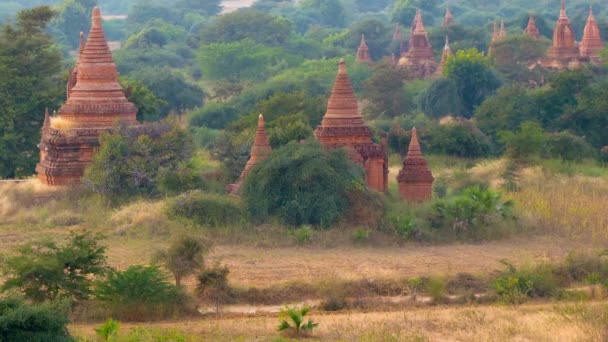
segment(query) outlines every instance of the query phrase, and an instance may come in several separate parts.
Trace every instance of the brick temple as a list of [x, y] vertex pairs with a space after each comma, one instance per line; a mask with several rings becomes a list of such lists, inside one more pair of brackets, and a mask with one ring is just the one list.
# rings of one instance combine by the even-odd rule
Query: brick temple
[[367, 45], [364, 34], [362, 34], [360, 44], [358, 48], [355, 60], [356, 63], [363, 63], [367, 64], [371, 66], [373, 62], [371, 56], [368, 45]]
[[228, 193], [238, 195], [240, 191], [240, 187], [247, 176], [255, 166], [268, 158], [272, 152], [272, 149], [267, 136], [263, 115], [259, 115], [257, 128], [255, 137], [251, 152], [250, 157], [242, 173], [236, 183], [228, 185], [226, 189]]
[[600, 52], [604, 47], [603, 40], [602, 42], [600, 31], [593, 13], [593, 10], [590, 6], [589, 14], [584, 30], [583, 37], [580, 46], [580, 53], [581, 57], [586, 58], [595, 63], [599, 63], [600, 59]]
[[371, 129], [365, 123], [359, 111], [357, 100], [354, 94], [347, 72], [346, 63], [342, 59], [339, 64], [339, 71], [328, 103], [327, 110], [321, 124], [314, 133], [318, 141], [328, 148], [346, 148], [352, 160], [364, 169], [366, 176], [366, 181], [369, 188], [384, 193], [388, 188], [388, 164], [387, 149], [385, 144], [380, 145], [373, 142]]
[[442, 76], [443, 70], [447, 61], [448, 57], [449, 57], [453, 54], [449, 45], [449, 39], [447, 35], [445, 38], [445, 43], [440, 62], [437, 67], [437, 68], [435, 72], [435, 76], [438, 77]]
[[447, 27], [455, 24], [455, 21], [453, 16], [450, 10], [449, 3], [449, 1], [446, 5], [446, 10], [442, 23], [442, 27]]
[[410, 36], [409, 48], [407, 52], [403, 53], [399, 61], [399, 65], [404, 67], [411, 71], [411, 74], [419, 78], [426, 78], [432, 76], [436, 69], [437, 65], [433, 54], [433, 50], [429, 40], [427, 32], [424, 27], [421, 11], [419, 9], [414, 20], [414, 28]]
[[540, 33], [533, 16], [534, 15], [530, 14], [529, 19], [527, 26], [523, 33], [535, 39], [539, 39], [540, 37]]
[[541, 61], [541, 65], [546, 68], [553, 69], [559, 69], [574, 68], [580, 66], [581, 62], [580, 57], [580, 52], [579, 48], [576, 44], [574, 32], [572, 30], [570, 21], [566, 13], [565, 5], [565, 1], [563, 0], [561, 4], [560, 15], [554, 30], [552, 46], [548, 50], [546, 58]]
[[47, 112], [40, 142], [40, 162], [35, 169], [41, 182], [51, 185], [63, 185], [79, 183], [86, 167], [91, 163], [93, 156], [99, 145], [99, 136], [101, 132], [112, 128], [117, 120], [121, 120], [131, 125], [139, 124], [136, 119], [137, 107], [128, 101], [118, 81], [118, 75], [116, 66], [104, 35], [100, 10], [96, 7], [92, 14], [92, 26], [85, 45], [81, 34], [81, 46], [76, 66], [71, 72], [67, 87], [67, 100], [54, 116], [49, 119]]
[[407, 155], [403, 162], [403, 167], [397, 178], [399, 185], [399, 190], [402, 200], [410, 202], [424, 202], [432, 199], [432, 189], [434, 178], [422, 154], [420, 145], [418, 139], [416, 128], [413, 127], [411, 141], [409, 146]]

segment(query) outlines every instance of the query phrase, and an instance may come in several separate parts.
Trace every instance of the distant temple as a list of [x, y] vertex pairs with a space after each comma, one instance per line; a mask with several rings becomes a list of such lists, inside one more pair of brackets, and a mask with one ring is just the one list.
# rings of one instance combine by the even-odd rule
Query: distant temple
[[417, 129], [413, 127], [411, 141], [409, 146], [407, 155], [403, 162], [403, 167], [397, 178], [399, 185], [399, 190], [402, 200], [410, 202], [424, 202], [432, 199], [432, 194], [434, 178], [422, 154], [417, 134]]
[[369, 65], [373, 63], [370, 53], [369, 48], [366, 43], [364, 34], [362, 34], [361, 39], [360, 45], [359, 45], [355, 60], [355, 62], [360, 63], [365, 63]]
[[562, 0], [559, 19], [554, 30], [552, 46], [548, 50], [546, 58], [541, 61], [541, 65], [546, 68], [553, 69], [559, 69], [574, 68], [580, 66], [581, 63], [579, 47], [576, 45], [574, 32], [571, 27], [570, 21], [566, 14], [565, 1]]
[[448, 57], [452, 55], [452, 53], [451, 49], [449, 45], [449, 39], [447, 35], [445, 38], [445, 44], [442, 55], [440, 63], [439, 63], [435, 72], [435, 76], [442, 76], [443, 70], [447, 61]]
[[447, 27], [455, 24], [455, 21], [453, 16], [451, 12], [449, 7], [449, 3], [447, 3], [446, 6], [446, 10], [442, 24], [442, 27]]
[[136, 119], [137, 107], [128, 101], [118, 81], [117, 69], [106, 41], [102, 27], [100, 10], [96, 7], [92, 14], [92, 25], [86, 45], [83, 44], [83, 35], [81, 35], [81, 48], [76, 67], [71, 72], [67, 87], [68, 99], [53, 118], [48, 118], [48, 110], [45, 116], [45, 123], [42, 130], [40, 161], [36, 168], [38, 178], [44, 183], [51, 185], [66, 185], [80, 182], [85, 169], [90, 163], [99, 145], [99, 136], [101, 132], [110, 129], [118, 119], [132, 125], [138, 124]]
[[272, 148], [271, 148], [265, 128], [264, 119], [262, 115], [259, 115], [258, 120], [258, 124], [254, 141], [249, 159], [241, 175], [235, 184], [230, 184], [226, 189], [228, 193], [237, 194], [240, 192], [240, 187], [247, 176], [255, 166], [268, 158], [272, 152]]
[[328, 148], [346, 148], [351, 159], [363, 168], [366, 174], [366, 180], [369, 188], [384, 193], [388, 188], [388, 165], [387, 148], [385, 144], [380, 145], [373, 142], [371, 129], [366, 125], [359, 111], [358, 105], [348, 76], [345, 61], [341, 60], [339, 64], [339, 70], [328, 104], [327, 111], [320, 126], [318, 126], [314, 133], [318, 141]]
[[505, 39], [507, 36], [504, 23], [504, 20], [501, 20], [500, 32], [499, 33], [498, 38], [501, 39]]
[[524, 35], [525, 34], [533, 38], [538, 39], [540, 38], [540, 33], [532, 14], [530, 14], [528, 23], [527, 27], [524, 31]]
[[392, 41], [401, 43], [403, 40], [403, 38], [401, 34], [399, 25], [398, 22], [395, 26], [393, 33]]
[[596, 20], [593, 13], [593, 10], [590, 6], [589, 14], [584, 30], [583, 37], [580, 46], [580, 51], [581, 57], [585, 58], [589, 58], [590, 61], [597, 63], [600, 61], [600, 52], [604, 46]]
[[406, 53], [403, 53], [399, 61], [399, 65], [405, 67], [411, 71], [414, 76], [421, 78], [425, 78], [433, 75], [437, 66], [433, 53], [432, 47], [428, 38], [427, 32], [424, 27], [421, 11], [419, 9], [415, 18], [415, 26], [410, 38], [409, 49]]

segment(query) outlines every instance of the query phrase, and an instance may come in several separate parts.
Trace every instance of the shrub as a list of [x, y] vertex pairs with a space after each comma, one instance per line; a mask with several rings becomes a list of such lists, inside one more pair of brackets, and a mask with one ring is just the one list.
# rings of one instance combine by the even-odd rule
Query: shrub
[[292, 307], [287, 307], [282, 309], [279, 315], [280, 324], [278, 328], [279, 331], [294, 337], [299, 337], [308, 336], [319, 324], [309, 319], [307, 322], [304, 322], [305, 317], [311, 309], [307, 307], [298, 308]]
[[216, 130], [205, 127], [200, 127], [196, 128], [191, 128], [190, 131], [194, 142], [197, 147], [201, 149], [210, 149], [215, 143], [221, 133], [219, 130]]
[[545, 134], [540, 124], [536, 122], [528, 121], [522, 123], [518, 132], [504, 131], [500, 132], [501, 141], [505, 144], [507, 151], [507, 156], [516, 160], [527, 161], [534, 157], [538, 157], [541, 153], [546, 140]]
[[433, 300], [433, 302], [437, 304], [445, 302], [447, 299], [447, 280], [442, 277], [433, 277], [428, 280], [427, 289], [430, 295]]
[[14, 297], [0, 298], [0, 341], [12, 341], [45, 342], [49, 341], [58, 342], [70, 342], [75, 340], [69, 334], [67, 329], [68, 319], [66, 305], [48, 304], [28, 304], [22, 299]]
[[120, 327], [120, 323], [112, 319], [109, 319], [101, 326], [95, 330], [97, 334], [102, 340], [104, 342], [111, 342], [116, 340]]
[[309, 226], [303, 226], [301, 227], [296, 229], [290, 230], [290, 234], [298, 245], [303, 245], [307, 244], [311, 242], [314, 235], [314, 230]]
[[492, 286], [503, 301], [514, 304], [518, 304], [524, 301], [526, 297], [547, 298], [555, 296], [559, 294], [559, 283], [551, 266], [542, 264], [532, 268], [522, 268], [518, 269], [505, 261], [502, 262], [508, 267], [506, 271], [492, 282]]
[[206, 269], [198, 276], [197, 293], [204, 301], [213, 305], [218, 313], [221, 311], [222, 306], [232, 301], [234, 296], [233, 292], [228, 283], [228, 278], [229, 270], [227, 266], [221, 267], [217, 265], [212, 268]]
[[304, 224], [317, 225], [328, 227], [334, 224], [344, 217], [350, 206], [348, 194], [364, 193], [365, 186], [362, 170], [351, 162], [343, 150], [325, 150], [316, 142], [308, 142], [302, 145], [293, 142], [277, 150], [265, 161], [254, 168], [246, 179], [242, 189], [242, 199], [247, 211], [255, 218], [264, 220], [271, 216], [278, 216], [283, 223], [293, 226], [299, 226]]
[[203, 107], [198, 109], [191, 113], [189, 124], [193, 127], [206, 127], [212, 129], [224, 129], [231, 122], [238, 118], [238, 113], [237, 109], [227, 104], [215, 102], [209, 102]]
[[26, 298], [38, 302], [68, 298], [78, 300], [87, 299], [91, 292], [91, 287], [94, 277], [105, 273], [109, 269], [106, 264], [105, 247], [98, 244], [102, 237], [98, 235], [93, 236], [86, 233], [80, 234], [72, 233], [70, 241], [61, 247], [52, 242], [42, 242], [24, 245], [17, 249], [17, 254], [5, 258], [2, 270], [6, 280], [0, 289], [4, 291], [15, 289], [19, 290]]
[[354, 242], [361, 244], [362, 244], [368, 241], [371, 233], [369, 229], [363, 228], [357, 228], [353, 234], [353, 238]]
[[181, 195], [171, 200], [168, 204], [167, 210], [170, 217], [174, 219], [182, 219], [196, 224], [214, 227], [232, 224], [239, 222], [241, 218], [241, 209], [233, 198], [223, 195], [205, 193], [199, 190], [194, 190]]
[[173, 285], [169, 282], [167, 276], [162, 273], [160, 269], [154, 266], [132, 266], [124, 271], [115, 271], [109, 274], [106, 279], [97, 283], [95, 292], [96, 298], [109, 308], [113, 317], [129, 320], [163, 319], [186, 313], [187, 309], [187, 297], [180, 288]]
[[431, 139], [429, 146], [432, 152], [454, 156], [470, 158], [488, 157], [493, 149], [490, 138], [478, 129], [472, 121], [459, 119], [437, 127], [430, 133]]
[[586, 158], [590, 158], [594, 157], [594, 149], [590, 144], [586, 142], [584, 138], [574, 135], [568, 132], [561, 132], [557, 133], [551, 133], [546, 135], [547, 139], [547, 148], [546, 152], [549, 157], [554, 158], [559, 158], [566, 161], [579, 161]]
[[506, 275], [500, 277], [493, 281], [492, 285], [500, 299], [504, 302], [511, 304], [519, 304], [525, 301], [532, 291], [533, 284], [531, 280], [524, 279], [510, 275]]
[[158, 170], [157, 183], [157, 187], [159, 192], [165, 195], [175, 195], [192, 189], [201, 188], [203, 185], [203, 179], [200, 172], [196, 166], [193, 159], [180, 162], [175, 166], [163, 167]]
[[199, 239], [189, 236], [184, 236], [174, 241], [167, 250], [159, 251], [156, 256], [155, 259], [164, 265], [173, 275], [177, 286], [180, 286], [182, 277], [190, 275], [194, 273], [198, 270], [204, 267], [204, 255], [208, 252], [209, 247]]

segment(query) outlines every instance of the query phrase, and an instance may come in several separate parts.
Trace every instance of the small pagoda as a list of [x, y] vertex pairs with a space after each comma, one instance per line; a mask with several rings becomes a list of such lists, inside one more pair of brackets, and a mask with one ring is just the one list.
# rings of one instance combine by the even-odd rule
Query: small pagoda
[[447, 27], [455, 24], [455, 21], [453, 16], [450, 10], [449, 3], [449, 1], [446, 5], [446, 11], [443, 19], [442, 26], [443, 27]]
[[360, 44], [358, 48], [355, 60], [356, 63], [364, 63], [370, 66], [371, 66], [373, 62], [370, 53], [369, 48], [366, 43], [365, 36], [366, 35], [362, 34]]
[[445, 44], [442, 55], [440, 63], [439, 63], [435, 72], [435, 76], [437, 77], [441, 77], [443, 72], [443, 68], [444, 68], [448, 58], [450, 56], [453, 54], [449, 45], [449, 39], [447, 35], [445, 38]]
[[579, 47], [576, 45], [574, 32], [573, 32], [569, 18], [567, 17], [564, 0], [562, 0], [559, 19], [554, 30], [552, 46], [548, 50], [546, 58], [541, 61], [541, 65], [546, 68], [559, 70], [569, 68], [577, 68], [581, 63]]
[[432, 48], [426, 31], [424, 27], [421, 11], [419, 9], [415, 18], [415, 27], [411, 35], [409, 50], [403, 54], [399, 61], [399, 65], [407, 68], [411, 71], [413, 76], [420, 78], [426, 78], [433, 75], [437, 67]]
[[580, 55], [584, 58], [588, 58], [591, 62], [596, 63], [600, 63], [600, 52], [604, 46], [598, 26], [595, 18], [593, 12], [593, 10], [590, 6], [589, 14], [584, 30], [583, 37], [580, 46]]
[[393, 32], [392, 41], [395, 42], [401, 43], [403, 41], [403, 37], [400, 31], [400, 28], [398, 23], [396, 24]]
[[525, 34], [535, 39], [539, 39], [540, 37], [540, 33], [538, 28], [535, 22], [534, 18], [532, 14], [530, 14], [528, 24], [526, 29], [524, 30], [524, 34]]
[[499, 40], [504, 39], [507, 37], [506, 31], [505, 29], [504, 20], [501, 20], [501, 24], [500, 29], [498, 36], [498, 38]]
[[403, 167], [397, 178], [399, 185], [399, 191], [402, 200], [410, 202], [424, 202], [432, 199], [432, 194], [434, 178], [429, 168], [427, 163], [422, 154], [417, 134], [417, 129], [413, 127], [411, 141], [409, 146], [407, 155], [403, 162]]
[[328, 102], [327, 111], [321, 123], [314, 132], [316, 139], [327, 148], [345, 148], [351, 159], [362, 167], [365, 172], [367, 184], [370, 189], [381, 192], [387, 191], [388, 185], [388, 164], [387, 149], [384, 144], [380, 145], [373, 142], [371, 129], [365, 123], [359, 111], [358, 105], [347, 72], [346, 63], [342, 59], [339, 64], [339, 71], [330, 97]]
[[87, 42], [81, 48], [76, 67], [71, 72], [67, 87], [68, 98], [55, 116], [49, 118], [47, 111], [40, 146], [39, 144], [41, 160], [36, 169], [39, 180], [48, 185], [63, 185], [79, 183], [86, 167], [91, 163], [93, 156], [99, 145], [99, 136], [102, 132], [112, 128], [119, 119], [130, 125], [137, 125], [137, 107], [128, 101], [118, 81], [117, 69], [106, 41], [102, 27], [101, 11], [95, 6], [92, 15], [92, 25]]
[[228, 185], [226, 189], [228, 193], [238, 195], [240, 192], [240, 187], [247, 176], [255, 166], [268, 158], [272, 152], [272, 149], [267, 136], [263, 115], [260, 114], [258, 118], [258, 123], [255, 137], [250, 156], [250, 158], [236, 183]]

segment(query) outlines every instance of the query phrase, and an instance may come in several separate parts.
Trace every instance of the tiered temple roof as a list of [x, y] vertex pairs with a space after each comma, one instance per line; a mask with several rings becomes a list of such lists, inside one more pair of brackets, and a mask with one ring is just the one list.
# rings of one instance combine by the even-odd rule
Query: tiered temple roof
[[449, 7], [449, 3], [447, 3], [446, 6], [446, 10], [442, 24], [442, 27], [446, 27], [455, 24], [455, 21], [453, 16], [451, 12]]
[[593, 13], [593, 9], [590, 6], [589, 14], [584, 30], [583, 37], [580, 46], [580, 53], [582, 57], [585, 57], [596, 63], [599, 62], [600, 56], [600, 52], [604, 46], [598, 26], [595, 18]]
[[[39, 178], [42, 182], [52, 185], [79, 183], [85, 168], [92, 160], [93, 155], [99, 144], [98, 137], [101, 132], [111, 128], [118, 119], [132, 125], [137, 124], [136, 116], [137, 108], [127, 100], [118, 81], [117, 69], [106, 41], [102, 27], [100, 10], [96, 7], [92, 14], [92, 25], [87, 42], [82, 49], [75, 69], [76, 83], [72, 87], [68, 84], [69, 96], [66, 102], [58, 111], [56, 116], [50, 120], [51, 124], [43, 128], [42, 140], [40, 145], [42, 158], [36, 169]], [[54, 120], [63, 122], [61, 126], [53, 125]]]
[[427, 163], [422, 154], [417, 134], [416, 128], [412, 128], [412, 136], [407, 155], [403, 162], [403, 167], [397, 178], [399, 185], [400, 194], [402, 199], [409, 202], [423, 202], [432, 199], [432, 187], [434, 178], [429, 168]]
[[361, 39], [361, 41], [357, 51], [355, 62], [360, 63], [365, 63], [369, 65], [373, 63], [370, 53], [369, 48], [366, 43], [365, 36], [366, 35], [362, 34]]
[[554, 30], [553, 43], [549, 49], [546, 58], [540, 63], [545, 67], [555, 69], [562, 69], [580, 66], [580, 55], [578, 46], [576, 45], [574, 32], [571, 27], [570, 21], [566, 13], [565, 4], [565, 0], [562, 0], [559, 19]]
[[259, 114], [258, 123], [255, 137], [251, 152], [250, 157], [241, 175], [236, 183], [228, 186], [227, 191], [233, 194], [238, 194], [243, 181], [255, 166], [268, 158], [272, 152], [272, 148], [271, 148], [265, 128], [265, 125], [263, 115]]
[[532, 14], [530, 14], [528, 23], [527, 27], [524, 31], [525, 34], [536, 39], [540, 39], [540, 33], [538, 28], [535, 22], [534, 18]]
[[432, 76], [436, 69], [436, 63], [434, 59], [433, 50], [423, 23], [421, 11], [418, 10], [415, 20], [415, 27], [411, 35], [410, 45], [407, 53], [403, 54], [399, 62], [399, 65], [409, 68], [417, 77], [423, 77], [421, 78]]
[[358, 105], [348, 76], [345, 61], [340, 60], [338, 74], [328, 103], [327, 110], [321, 124], [315, 131], [315, 136], [326, 148], [346, 148], [352, 160], [362, 166], [366, 173], [367, 184], [370, 189], [383, 192], [387, 190], [388, 162], [385, 146], [373, 143], [371, 130], [365, 123], [359, 111]]

